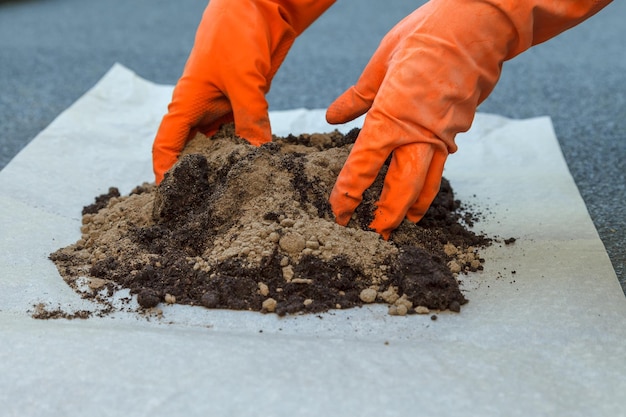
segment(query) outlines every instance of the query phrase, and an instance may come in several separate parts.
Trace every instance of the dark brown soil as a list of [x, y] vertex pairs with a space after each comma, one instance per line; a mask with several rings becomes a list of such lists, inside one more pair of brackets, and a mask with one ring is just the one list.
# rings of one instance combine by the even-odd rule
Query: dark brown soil
[[430, 309], [458, 311], [467, 301], [458, 286], [459, 274], [482, 269], [483, 260], [477, 251], [490, 243], [490, 239], [471, 231], [467, 226], [476, 220], [474, 215], [463, 210], [448, 181], [443, 179], [439, 194], [423, 220], [418, 225], [405, 221], [386, 242], [368, 228], [385, 172], [364, 195], [364, 200], [347, 228], [334, 223], [327, 196], [358, 132], [288, 136], [257, 148], [234, 136], [230, 125], [211, 138], [199, 135], [189, 144], [176, 166], [167, 174], [161, 185], [143, 184], [123, 198], [114, 187], [83, 210], [82, 238], [74, 244], [58, 250], [50, 256], [66, 281], [82, 295], [104, 303], [119, 288], [129, 288], [142, 308], [150, 308], [164, 302], [227, 309], [272, 312], [279, 314], [314, 313], [377, 302], [389, 304], [391, 314], [428, 313]]

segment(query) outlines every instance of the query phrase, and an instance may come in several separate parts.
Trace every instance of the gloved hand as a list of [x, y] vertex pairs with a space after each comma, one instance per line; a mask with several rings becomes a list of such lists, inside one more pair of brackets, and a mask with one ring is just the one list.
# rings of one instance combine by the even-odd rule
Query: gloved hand
[[503, 62], [581, 22], [608, 4], [611, 0], [432, 0], [401, 21], [386, 35], [356, 84], [335, 100], [327, 110], [326, 119], [331, 123], [344, 123], [368, 112], [361, 131], [331, 193], [330, 202], [338, 224], [346, 225], [362, 199], [362, 194], [374, 181], [386, 159], [392, 156], [373, 222], [369, 226], [387, 239], [404, 218], [417, 222], [423, 217], [438, 191], [447, 155], [457, 150], [454, 140], [456, 134], [469, 129], [478, 105], [489, 95], [499, 78]]
[[296, 37], [300, 34], [332, 4], [335, 0], [211, 0], [206, 8], [196, 33], [195, 42], [181, 77], [174, 89], [172, 100], [158, 130], [153, 146], [153, 166], [157, 184], [161, 181], [165, 172], [173, 166], [186, 143], [198, 130], [208, 135], [215, 133], [221, 124], [234, 121], [237, 135], [248, 140], [253, 146], [271, 141], [271, 132], [265, 95], [269, 91], [271, 82]]

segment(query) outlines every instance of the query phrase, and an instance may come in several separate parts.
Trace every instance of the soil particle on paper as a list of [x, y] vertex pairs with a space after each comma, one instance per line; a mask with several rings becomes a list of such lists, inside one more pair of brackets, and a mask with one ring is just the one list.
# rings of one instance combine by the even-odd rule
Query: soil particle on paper
[[[444, 310], [458, 311], [467, 301], [459, 288], [459, 274], [483, 269], [479, 250], [490, 243], [490, 239], [471, 231], [467, 225], [472, 216], [463, 210], [448, 181], [443, 179], [439, 193], [424, 219], [417, 224], [404, 221], [387, 242], [368, 228], [386, 169], [364, 195], [363, 201], [347, 228], [335, 224], [328, 200], [332, 187], [358, 133], [356, 129], [348, 133], [308, 134], [278, 138], [260, 147], [254, 147], [234, 135], [234, 128], [229, 124], [211, 138], [198, 134], [187, 146], [176, 165], [168, 172], [160, 185], [142, 184], [124, 197], [113, 187], [83, 210], [81, 238], [75, 243], [50, 255], [67, 283], [86, 297], [106, 303], [106, 295], [120, 289], [129, 289], [143, 309], [150, 309], [161, 303], [194, 305], [212, 308], [256, 311], [281, 315], [320, 312], [375, 303], [389, 304], [389, 314], [402, 315]], [[84, 278], [93, 284], [86, 287], [77, 284]]]
[[69, 320], [78, 319], [86, 319], [92, 317], [93, 313], [87, 310], [81, 310], [70, 312], [64, 310], [60, 305], [54, 308], [49, 307], [43, 303], [38, 303], [32, 307], [34, 308], [30, 313], [33, 318], [38, 319], [57, 319], [61, 318]]

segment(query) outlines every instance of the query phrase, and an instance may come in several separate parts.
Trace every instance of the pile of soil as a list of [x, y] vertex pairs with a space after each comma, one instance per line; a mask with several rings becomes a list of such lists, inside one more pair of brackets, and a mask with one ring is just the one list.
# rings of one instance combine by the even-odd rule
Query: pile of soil
[[482, 269], [483, 260], [477, 250], [490, 244], [490, 239], [469, 230], [476, 216], [462, 209], [448, 181], [444, 177], [438, 196], [422, 221], [417, 224], [404, 221], [387, 242], [366, 227], [371, 221], [386, 169], [366, 193], [362, 202], [347, 228], [335, 224], [328, 200], [332, 187], [358, 133], [357, 129], [348, 133], [308, 134], [278, 138], [260, 147], [254, 147], [235, 135], [231, 124], [209, 139], [199, 133], [187, 146], [176, 165], [168, 172], [160, 185], [142, 184], [125, 197], [114, 188], [83, 210], [81, 237], [77, 242], [50, 255], [67, 283], [82, 295], [105, 303], [118, 289], [129, 288], [143, 310], [163, 302], [202, 306], [212, 308], [274, 312], [278, 314], [313, 313], [358, 306], [368, 303], [387, 303], [391, 314], [427, 313], [431, 310], [450, 310], [458, 312], [467, 301], [459, 288], [459, 274]]

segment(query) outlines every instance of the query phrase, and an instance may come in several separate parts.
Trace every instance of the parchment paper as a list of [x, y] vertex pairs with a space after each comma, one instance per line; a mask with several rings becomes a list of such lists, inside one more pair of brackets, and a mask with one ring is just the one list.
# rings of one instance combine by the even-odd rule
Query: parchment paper
[[[46, 128], [0, 173], [0, 412], [3, 416], [124, 416], [197, 415], [339, 416], [458, 415], [493, 416], [616, 416], [625, 414], [626, 302], [609, 260], [561, 154], [549, 117], [518, 121], [479, 113], [470, 132], [458, 136], [459, 152], [450, 156], [444, 173], [461, 199], [488, 214], [476, 227], [490, 235], [518, 239], [513, 245], [496, 244], [485, 252], [485, 271], [464, 277], [462, 287], [470, 301], [459, 314], [438, 312], [436, 322], [428, 316], [391, 317], [382, 305], [316, 315], [289, 317], [178, 306], [163, 306], [163, 319], [147, 319], [130, 312], [85, 320], [36, 320], [30, 317], [35, 303], [71, 309], [94, 308], [64, 284], [48, 254], [80, 238], [80, 210], [113, 185], [124, 194], [143, 181], [152, 181], [150, 154], [152, 140], [171, 95], [172, 87], [152, 84], [116, 64], [101, 81]], [[324, 122], [324, 109], [271, 112], [273, 131], [279, 135], [335, 129]]]

